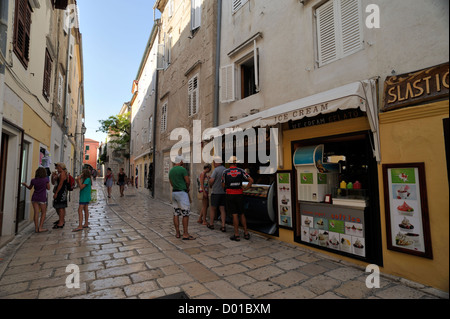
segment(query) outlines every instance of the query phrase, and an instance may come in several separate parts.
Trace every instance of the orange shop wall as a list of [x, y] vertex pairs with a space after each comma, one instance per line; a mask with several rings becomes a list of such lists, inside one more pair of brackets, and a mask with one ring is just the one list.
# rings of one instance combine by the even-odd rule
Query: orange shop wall
[[449, 100], [392, 111], [380, 114], [380, 133], [382, 164], [425, 163], [426, 185], [428, 196], [428, 206], [433, 259], [419, 257], [387, 249], [386, 216], [384, 201], [383, 177], [381, 166], [379, 171], [380, 189], [380, 203], [383, 246], [384, 272], [402, 277], [449, 292], [449, 193], [443, 119], [449, 117]]

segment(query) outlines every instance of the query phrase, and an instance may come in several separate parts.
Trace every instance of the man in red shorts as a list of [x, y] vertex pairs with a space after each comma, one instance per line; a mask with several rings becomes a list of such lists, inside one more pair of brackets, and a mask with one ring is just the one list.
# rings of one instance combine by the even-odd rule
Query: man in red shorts
[[[247, 224], [244, 212], [244, 198], [243, 191], [251, 188], [254, 181], [243, 169], [237, 167], [237, 158], [233, 155], [228, 162], [232, 163], [230, 168], [224, 171], [222, 177], [222, 185], [226, 192], [226, 207], [227, 213], [231, 214], [233, 218], [234, 234], [229, 240], [240, 241], [239, 228], [239, 217], [244, 230], [244, 238], [249, 241], [250, 235], [247, 229]], [[248, 181], [248, 185], [244, 188], [242, 184], [244, 180]]]

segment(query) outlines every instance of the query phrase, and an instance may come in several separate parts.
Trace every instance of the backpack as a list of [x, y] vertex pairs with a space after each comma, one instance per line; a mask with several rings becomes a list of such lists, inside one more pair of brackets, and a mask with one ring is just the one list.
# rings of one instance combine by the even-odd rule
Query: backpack
[[69, 191], [73, 191], [75, 187], [75, 180], [69, 173], [68, 176], [68, 189]]

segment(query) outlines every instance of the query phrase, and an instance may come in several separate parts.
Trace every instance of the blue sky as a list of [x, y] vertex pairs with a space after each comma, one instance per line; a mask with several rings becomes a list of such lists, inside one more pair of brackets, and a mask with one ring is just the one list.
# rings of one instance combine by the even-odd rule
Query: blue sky
[[87, 128], [86, 137], [100, 142], [105, 140], [106, 135], [96, 131], [99, 126], [99, 120], [107, 119], [109, 116], [118, 114], [124, 102], [130, 101], [132, 96], [131, 92], [132, 84], [135, 79], [153, 24], [153, 7], [156, 0], [78, 0], [80, 28], [83, 38], [84, 78], [85, 89], [84, 87], [86, 112], [85, 124]]

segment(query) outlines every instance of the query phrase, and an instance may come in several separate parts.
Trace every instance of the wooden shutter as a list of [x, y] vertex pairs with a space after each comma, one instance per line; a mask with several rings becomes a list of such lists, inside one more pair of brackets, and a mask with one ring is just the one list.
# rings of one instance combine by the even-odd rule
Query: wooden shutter
[[235, 71], [234, 64], [233, 64], [222, 67], [220, 73], [220, 99], [222, 103], [234, 102], [235, 98]]
[[189, 116], [192, 116], [198, 113], [199, 109], [199, 90], [198, 79], [198, 75], [195, 75], [194, 77], [189, 80], [188, 87], [188, 108]]
[[43, 94], [47, 101], [49, 100], [50, 96], [50, 86], [51, 80], [52, 64], [52, 60], [49, 52], [47, 48], [46, 50], [45, 58], [44, 71], [43, 90]]
[[336, 14], [335, 10], [334, 1], [330, 1], [319, 7], [316, 11], [317, 26], [318, 40], [318, 58], [319, 66], [321, 66], [336, 60], [338, 56], [337, 51], [337, 43], [336, 18]]
[[343, 56], [349, 55], [361, 49], [363, 45], [362, 31], [362, 17], [360, 4], [360, 0], [340, 0], [340, 20], [342, 40], [342, 52]]
[[14, 40], [14, 51], [21, 62], [26, 69], [28, 66], [30, 51], [30, 40], [31, 20], [31, 16], [32, 10], [28, 0], [16, 0], [15, 17]]

